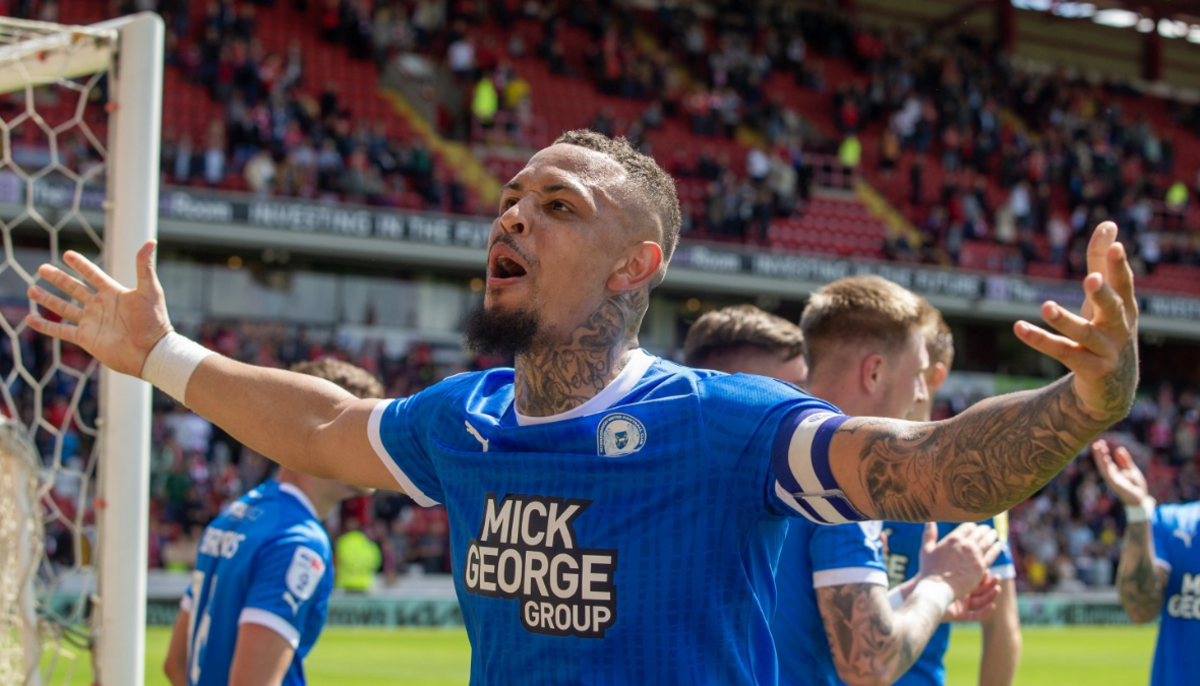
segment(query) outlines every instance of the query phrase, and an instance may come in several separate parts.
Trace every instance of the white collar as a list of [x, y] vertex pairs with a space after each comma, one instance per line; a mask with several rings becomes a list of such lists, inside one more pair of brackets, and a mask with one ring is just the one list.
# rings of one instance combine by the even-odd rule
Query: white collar
[[519, 426], [539, 425], [572, 419], [604, 411], [616, 403], [633, 389], [646, 373], [656, 358], [639, 348], [634, 351], [625, 367], [617, 377], [599, 393], [584, 403], [570, 410], [550, 416], [526, 416], [516, 410], [516, 418]]
[[299, 501], [315, 518], [320, 519], [316, 511], [314, 506], [308, 496], [298, 487], [293, 484], [286, 482], [279, 482], [279, 490], [290, 495]]

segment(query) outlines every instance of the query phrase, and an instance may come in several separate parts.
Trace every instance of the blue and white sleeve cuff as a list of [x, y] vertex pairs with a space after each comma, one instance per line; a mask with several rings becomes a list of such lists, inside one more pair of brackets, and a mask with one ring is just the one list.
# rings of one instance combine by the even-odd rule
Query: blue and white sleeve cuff
[[422, 507], [431, 507], [440, 503], [429, 497], [403, 472], [389, 453], [384, 445], [381, 432], [383, 415], [393, 400], [381, 400], [374, 408], [369, 419], [368, 430], [369, 440], [377, 455], [404, 493]]
[[813, 587], [818, 588], [850, 584], [866, 584], [879, 585], [886, 588], [888, 584], [888, 577], [885, 571], [871, 567], [846, 567], [841, 568], [817, 571], [813, 572]]
[[238, 624], [257, 624], [272, 630], [283, 638], [294, 650], [298, 648], [300, 640], [300, 633], [293, 625], [283, 618], [271, 612], [258, 608], [244, 608], [239, 617]]
[[772, 450], [772, 463], [775, 479], [775, 491], [780, 500], [793, 511], [819, 524], [839, 524], [864, 521], [868, 518], [858, 512], [851, 504], [835, 480], [830, 464], [829, 448], [833, 435], [849, 417], [831, 412], [808, 409], [798, 409], [787, 415], [780, 424]]

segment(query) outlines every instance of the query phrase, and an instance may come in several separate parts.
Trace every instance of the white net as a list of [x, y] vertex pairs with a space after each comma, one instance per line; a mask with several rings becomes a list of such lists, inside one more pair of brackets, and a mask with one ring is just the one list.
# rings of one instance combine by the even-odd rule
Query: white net
[[28, 286], [38, 281], [37, 266], [47, 261], [61, 266], [62, 252], [71, 248], [102, 260], [101, 206], [109, 164], [107, 141], [108, 99], [116, 41], [116, 31], [58, 26], [0, 18], [0, 230], [3, 240], [0, 285], [0, 411], [9, 419], [0, 434], [0, 685], [68, 682], [92, 642], [87, 620], [93, 599], [96, 540], [95, 476], [99, 452], [97, 364], [75, 347], [35, 335], [23, 321], [35, 306], [26, 296]]

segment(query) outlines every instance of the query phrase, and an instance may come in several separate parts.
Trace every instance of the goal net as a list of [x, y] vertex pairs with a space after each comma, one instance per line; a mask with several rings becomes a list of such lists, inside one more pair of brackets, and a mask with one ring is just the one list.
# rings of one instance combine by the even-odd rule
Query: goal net
[[34, 283], [53, 289], [36, 275], [40, 263], [63, 265], [62, 254], [71, 248], [98, 260], [118, 281], [133, 284], [136, 248], [156, 233], [159, 130], [162, 74], [162, 22], [156, 15], [143, 14], [86, 27], [58, 25], [0, 17], [0, 236], [3, 240], [0, 285], [0, 686], [63, 683], [91, 677], [96, 684], [143, 684], [150, 388], [140, 381], [106, 371], [77, 347], [36, 335], [23, 321], [36, 308], [25, 292]]

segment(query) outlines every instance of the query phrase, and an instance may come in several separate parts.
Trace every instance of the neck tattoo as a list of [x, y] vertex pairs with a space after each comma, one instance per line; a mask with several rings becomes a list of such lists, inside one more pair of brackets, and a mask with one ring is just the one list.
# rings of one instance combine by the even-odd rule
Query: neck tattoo
[[644, 289], [624, 293], [608, 298], [561, 344], [541, 347], [517, 356], [515, 363], [515, 394], [518, 411], [527, 416], [548, 416], [568, 411], [584, 403], [596, 395], [617, 377], [625, 366], [628, 352], [638, 347], [637, 333], [648, 304], [648, 294]]

